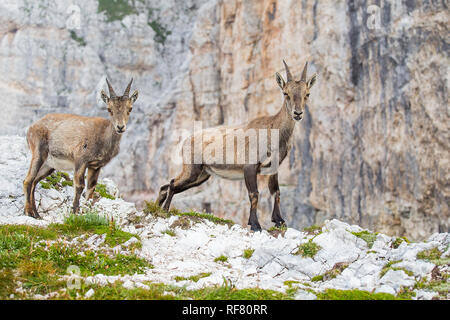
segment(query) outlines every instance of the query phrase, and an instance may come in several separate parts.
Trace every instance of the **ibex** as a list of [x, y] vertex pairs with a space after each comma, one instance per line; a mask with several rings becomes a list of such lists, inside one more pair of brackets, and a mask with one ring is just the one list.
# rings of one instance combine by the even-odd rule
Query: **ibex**
[[106, 80], [109, 90], [110, 96], [108, 97], [105, 92], [101, 90], [101, 97], [107, 106], [111, 119], [106, 119], [98, 117], [90, 117], [68, 114], [49, 114], [32, 124], [27, 131], [27, 142], [32, 154], [31, 164], [23, 184], [25, 199], [25, 215], [40, 219], [35, 204], [34, 193], [37, 183], [55, 170], [74, 170], [74, 188], [75, 192], [72, 209], [74, 213], [78, 213], [80, 196], [85, 186], [85, 172], [87, 168], [87, 189], [86, 198], [90, 199], [93, 195], [100, 171], [110, 160], [118, 154], [121, 137], [125, 130], [133, 104], [138, 99], [138, 90], [129, 97], [130, 90], [133, 79], [131, 80], [122, 96], [117, 96], [107, 78]]
[[[310, 90], [317, 78], [317, 73], [307, 80], [307, 61], [304, 67], [300, 80], [294, 80], [285, 61], [283, 59], [287, 80], [286, 82], [277, 71], [276, 80], [284, 95], [284, 100], [281, 108], [276, 115], [259, 117], [241, 126], [224, 126], [206, 129], [193, 134], [183, 143], [183, 158], [187, 149], [191, 150], [189, 155], [190, 163], [184, 161], [181, 173], [167, 184], [161, 186], [156, 203], [168, 211], [173, 195], [204, 183], [213, 174], [225, 179], [236, 180], [244, 179], [248, 192], [251, 205], [248, 223], [253, 231], [260, 231], [261, 229], [256, 213], [259, 195], [257, 187], [257, 175], [261, 173], [261, 169], [272, 165], [272, 161], [278, 165], [285, 159], [292, 146], [291, 142], [296, 121], [301, 121], [305, 107], [310, 94]], [[278, 136], [278, 152], [270, 154], [258, 150], [258, 160], [253, 163], [247, 161], [236, 165], [236, 162], [223, 164], [213, 160], [214, 156], [206, 154], [206, 150], [226, 150], [226, 140], [234, 144], [233, 130], [256, 131], [259, 142], [263, 138], [258, 132], [264, 132], [271, 134], [275, 130], [278, 134], [274, 139]], [[275, 195], [274, 204], [271, 221], [278, 227], [285, 224], [280, 212], [280, 194], [277, 169], [269, 175], [268, 185], [271, 195]], [[200, 161], [192, 161], [196, 149], [191, 147], [197, 138], [202, 147]], [[242, 157], [242, 152], [233, 147], [231, 158]], [[248, 156], [251, 147], [246, 140], [244, 153]], [[216, 149], [210, 147], [214, 144], [218, 145]]]

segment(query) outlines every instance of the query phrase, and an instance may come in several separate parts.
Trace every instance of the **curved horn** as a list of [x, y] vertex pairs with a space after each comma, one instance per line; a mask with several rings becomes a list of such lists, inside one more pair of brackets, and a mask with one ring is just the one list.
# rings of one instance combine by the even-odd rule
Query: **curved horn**
[[133, 77], [130, 82], [125, 90], [125, 91], [123, 95], [123, 96], [128, 98], [129, 97], [129, 93], [131, 88], [131, 85], [133, 81]]
[[287, 82], [292, 81], [293, 78], [285, 61], [284, 60], [283, 58], [283, 62], [285, 67], [287, 79]]
[[308, 61], [306, 61], [302, 74], [301, 79], [301, 81], [305, 81], [306, 83], [307, 69], [308, 65]]
[[110, 95], [111, 98], [116, 97], [116, 95], [110, 83], [106, 77], [106, 80], [108, 87]]

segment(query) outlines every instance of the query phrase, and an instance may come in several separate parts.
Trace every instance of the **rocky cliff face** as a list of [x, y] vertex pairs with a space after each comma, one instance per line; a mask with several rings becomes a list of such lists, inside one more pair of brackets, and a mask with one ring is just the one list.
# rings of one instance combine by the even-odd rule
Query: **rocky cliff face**
[[[192, 131], [195, 121], [201, 121], [204, 127], [222, 124], [236, 124], [260, 115], [274, 114], [281, 106], [282, 96], [276, 84], [274, 73], [282, 70], [282, 58], [286, 60], [298, 77], [306, 58], [310, 61], [310, 72], [318, 72], [318, 80], [312, 91], [305, 118], [296, 125], [293, 149], [280, 170], [283, 215], [290, 226], [301, 227], [336, 218], [392, 235], [406, 235], [414, 239], [423, 238], [436, 231], [445, 232], [450, 228], [449, 198], [448, 23], [448, 3], [435, 1], [339, 1], [233, 1], [133, 1], [119, 0], [114, 2], [87, 0], [55, 5], [43, 0], [34, 2], [4, 2], [0, 15], [0, 91], [3, 108], [8, 110], [0, 121], [0, 134], [24, 134], [24, 127], [48, 112], [67, 112], [107, 116], [98, 95], [106, 75], [111, 78], [117, 91], [123, 90], [132, 76], [140, 93], [119, 156], [104, 169], [104, 176], [113, 177], [127, 197], [134, 200], [151, 199], [156, 196], [159, 186], [178, 174], [180, 166], [173, 161], [174, 146], [178, 141], [181, 128]], [[247, 192], [243, 183], [212, 178], [203, 186], [174, 197], [173, 205], [180, 207], [210, 208], [216, 214], [247, 223], [249, 206]], [[269, 227], [272, 202], [262, 177], [259, 188], [261, 195], [259, 210], [262, 224]]]

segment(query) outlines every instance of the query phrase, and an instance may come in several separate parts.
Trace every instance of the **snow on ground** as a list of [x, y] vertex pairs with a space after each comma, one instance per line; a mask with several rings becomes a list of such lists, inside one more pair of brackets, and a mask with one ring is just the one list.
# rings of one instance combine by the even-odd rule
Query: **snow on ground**
[[[145, 287], [144, 281], [160, 282], [195, 289], [217, 284], [222, 285], [225, 279], [239, 288], [259, 287], [285, 292], [287, 281], [300, 288], [297, 292], [296, 299], [315, 299], [315, 295], [307, 290], [321, 291], [328, 288], [343, 289], [355, 289], [396, 294], [404, 287], [411, 287], [422, 277], [430, 278], [436, 264], [415, 258], [418, 252], [436, 247], [443, 253], [442, 258], [449, 257], [450, 233], [436, 233], [423, 242], [413, 243], [402, 242], [396, 249], [392, 245], [397, 238], [379, 234], [370, 249], [367, 242], [351, 233], [364, 231], [361, 227], [334, 220], [326, 221], [319, 235], [315, 235], [288, 228], [284, 234], [274, 237], [266, 231], [253, 233], [238, 225], [231, 226], [216, 224], [207, 220], [191, 221], [187, 229], [172, 226], [181, 217], [175, 216], [166, 219], [148, 216], [137, 210], [134, 205], [119, 198], [112, 200], [103, 198], [93, 205], [83, 202], [83, 206], [92, 206], [102, 213], [114, 217], [123, 230], [138, 234], [142, 242], [142, 248], [138, 255], [148, 260], [154, 265], [154, 269], [148, 269], [145, 274], [114, 276], [97, 275], [84, 279], [88, 283], [108, 284], [121, 279], [126, 287]], [[23, 201], [22, 182], [28, 169], [30, 157], [24, 138], [2, 136], [0, 140], [0, 224], [26, 224], [44, 226], [52, 222], [62, 221], [69, 212], [73, 195], [73, 188], [67, 186], [61, 190], [36, 188], [37, 209], [44, 220], [37, 220], [23, 215]], [[312, 258], [294, 254], [300, 245], [310, 241], [316, 243], [321, 248]], [[337, 277], [313, 282], [314, 277], [320, 276], [333, 269], [338, 264], [348, 265]], [[207, 277], [201, 278], [196, 282], [188, 280], [176, 281], [175, 276], [190, 277], [202, 273], [212, 273]], [[424, 290], [415, 290], [417, 299], [431, 299], [436, 293]], [[395, 270], [391, 269], [380, 278], [380, 274], [386, 263], [396, 261]], [[108, 179], [101, 181], [106, 184], [109, 192], [118, 195], [117, 187]], [[103, 242], [88, 238], [84, 241], [91, 246], [98, 246]], [[254, 249], [252, 256], [247, 259], [242, 256], [245, 249]], [[226, 262], [214, 261], [219, 255], [228, 257]], [[440, 272], [449, 272], [449, 265], [440, 265]], [[169, 228], [175, 231], [173, 236], [165, 233]]]

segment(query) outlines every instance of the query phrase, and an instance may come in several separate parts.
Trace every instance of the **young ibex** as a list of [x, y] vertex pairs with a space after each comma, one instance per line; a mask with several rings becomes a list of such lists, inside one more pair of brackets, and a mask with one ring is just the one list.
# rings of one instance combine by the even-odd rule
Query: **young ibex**
[[75, 194], [73, 202], [73, 212], [77, 213], [79, 206], [79, 200], [85, 185], [85, 171], [88, 170], [87, 179], [88, 180], [86, 198], [92, 198], [100, 171], [110, 160], [118, 154], [122, 134], [125, 130], [133, 104], [139, 95], [137, 90], [129, 97], [130, 90], [133, 79], [131, 80], [122, 96], [117, 96], [108, 80], [106, 80], [109, 89], [110, 97], [102, 90], [101, 97], [106, 104], [112, 119], [107, 119], [96, 117], [89, 117], [67, 114], [48, 114], [30, 126], [27, 132], [27, 141], [32, 154], [30, 167], [23, 184], [25, 199], [25, 214], [40, 219], [35, 204], [34, 193], [37, 183], [55, 170], [74, 170], [74, 186]]
[[[257, 175], [261, 173], [261, 169], [272, 166], [272, 161], [279, 165], [284, 160], [291, 148], [292, 135], [296, 121], [301, 120], [305, 106], [310, 94], [310, 90], [317, 77], [317, 73], [307, 80], [307, 61], [304, 67], [300, 80], [294, 80], [285, 61], [283, 61], [287, 77], [286, 83], [280, 74], [276, 72], [276, 80], [284, 95], [283, 105], [277, 115], [260, 117], [240, 126], [225, 126], [206, 129], [194, 134], [184, 141], [182, 152], [184, 158], [187, 147], [189, 151], [190, 163], [183, 162], [182, 173], [177, 177], [161, 187], [156, 203], [168, 211], [173, 195], [203, 183], [213, 174], [226, 179], [235, 180], [244, 179], [249, 195], [251, 206], [248, 223], [253, 231], [261, 231], [256, 212], [259, 194], [257, 187]], [[258, 149], [258, 160], [252, 163], [248, 161], [243, 163], [221, 164], [217, 162], [217, 158], [212, 160], [214, 156], [206, 154], [205, 150], [226, 150], [226, 140], [234, 144], [233, 131], [237, 130], [246, 131], [257, 131], [257, 139], [261, 142], [262, 137], [260, 132], [268, 134], [272, 136], [271, 132], [277, 131], [274, 141], [278, 135], [278, 147], [277, 154], [263, 152]], [[277, 170], [270, 174], [268, 185], [271, 195], [275, 194], [274, 208], [272, 214], [272, 221], [277, 227], [285, 223], [280, 213], [280, 194]], [[249, 160], [251, 146], [246, 140], [244, 152], [238, 151], [233, 145], [231, 158], [242, 158], [243, 152]], [[192, 148], [196, 139], [201, 142], [202, 149], [200, 161], [192, 161], [196, 148]], [[216, 148], [210, 147], [216, 144]]]

